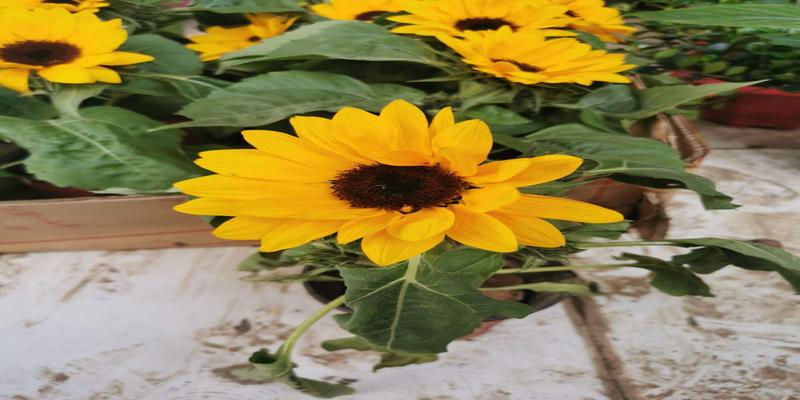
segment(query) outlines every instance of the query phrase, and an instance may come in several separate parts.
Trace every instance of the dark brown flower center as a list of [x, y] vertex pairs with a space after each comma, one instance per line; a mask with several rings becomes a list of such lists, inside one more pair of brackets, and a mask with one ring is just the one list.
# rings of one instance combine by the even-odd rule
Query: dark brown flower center
[[6, 45], [0, 49], [0, 59], [7, 62], [47, 67], [46, 66], [68, 63], [74, 60], [80, 56], [81, 52], [79, 48], [71, 44], [62, 42], [38, 41], [29, 40], [27, 41], [15, 42]]
[[361, 165], [340, 174], [331, 182], [334, 196], [341, 200], [346, 201], [354, 208], [374, 208], [407, 212], [411, 212], [432, 207], [442, 207], [457, 201], [461, 195], [470, 185], [460, 177], [438, 166], [392, 166], [380, 164]]
[[472, 31], [497, 30], [504, 26], [508, 26], [513, 30], [517, 29], [515, 25], [501, 18], [465, 18], [467, 19], [462, 19], [456, 22], [455, 27], [461, 31]]
[[540, 72], [544, 69], [529, 64], [523, 63], [517, 61], [506, 59], [492, 59], [493, 62], [506, 62], [511, 64], [515, 66], [521, 70], [527, 72]]
[[365, 12], [360, 14], [355, 17], [356, 20], [365, 21], [370, 21], [386, 13], [387, 13], [387, 11], [377, 10], [373, 11], [371, 11]]

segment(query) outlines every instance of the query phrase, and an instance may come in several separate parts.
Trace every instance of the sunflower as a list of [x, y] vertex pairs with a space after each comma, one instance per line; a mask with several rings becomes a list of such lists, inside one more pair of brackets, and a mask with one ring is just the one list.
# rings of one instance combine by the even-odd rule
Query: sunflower
[[569, 8], [567, 14], [578, 19], [569, 26], [572, 28], [594, 34], [603, 40], [613, 42], [620, 42], [623, 38], [637, 29], [626, 25], [618, 10], [610, 7], [606, 7], [603, 0], [549, 0], [555, 4], [563, 5]]
[[575, 20], [565, 13], [569, 10], [564, 6], [553, 4], [546, 0], [414, 0], [407, 2], [404, 10], [411, 15], [392, 16], [388, 20], [409, 24], [393, 28], [392, 32], [428, 36], [446, 35], [451, 36], [461, 36], [468, 32], [497, 30], [501, 27], [508, 27], [514, 31], [543, 30], [546, 34], [554, 36], [572, 36], [570, 32], [545, 28], [565, 27]]
[[257, 15], [246, 15], [251, 24], [243, 26], [228, 28], [217, 26], [207, 28], [203, 34], [193, 35], [188, 38], [193, 42], [185, 46], [202, 54], [200, 56], [203, 61], [211, 61], [219, 59], [222, 55], [249, 47], [266, 39], [282, 34], [292, 25], [297, 18], [270, 14], [259, 14]]
[[176, 210], [184, 213], [234, 217], [213, 230], [216, 237], [238, 240], [261, 240], [261, 251], [270, 252], [295, 247], [337, 232], [337, 242], [344, 244], [360, 239], [364, 254], [375, 263], [382, 266], [402, 261], [431, 249], [448, 237], [465, 245], [496, 252], [513, 252], [521, 245], [553, 248], [563, 246], [566, 241], [558, 229], [542, 218], [597, 223], [617, 222], [623, 218], [619, 213], [597, 206], [573, 200], [520, 193], [517, 188], [548, 182], [569, 175], [581, 165], [581, 158], [564, 155], [551, 155], [484, 163], [492, 146], [492, 136], [487, 125], [478, 119], [455, 123], [450, 107], [440, 111], [429, 124], [422, 110], [400, 99], [388, 104], [378, 116], [356, 108], [344, 107], [330, 119], [298, 116], [289, 120], [298, 137], [274, 131], [252, 130], [243, 132], [244, 137], [255, 149], [217, 150], [200, 153], [197, 164], [218, 174], [178, 182], [174, 186], [186, 194], [199, 197], [177, 206]]
[[25, 93], [29, 91], [28, 78], [31, 71], [35, 71], [40, 77], [51, 82], [75, 84], [101, 82], [108, 83], [120, 83], [121, 79], [118, 73], [105, 66], [114, 66], [134, 64], [154, 60], [151, 56], [136, 53], [115, 51], [127, 38], [127, 33], [122, 27], [122, 21], [118, 19], [103, 22], [93, 13], [87, 11], [71, 14], [63, 8], [29, 10], [19, 9], [7, 9], [0, 12], [0, 85]]
[[318, 4], [311, 6], [312, 10], [316, 13], [329, 19], [342, 20], [352, 20], [371, 21], [387, 13], [400, 12], [403, 8], [404, 0], [362, 0], [358, 1], [346, 0], [332, 0], [328, 3]]
[[105, 0], [0, 0], [0, 8], [20, 8], [24, 9], [45, 8], [49, 9], [56, 8], [62, 8], [70, 12], [75, 12], [86, 11], [96, 13], [101, 8], [111, 5]]
[[617, 73], [636, 67], [631, 64], [626, 64], [623, 54], [610, 54], [602, 50], [593, 50], [591, 46], [570, 38], [547, 39], [543, 34], [534, 31], [522, 32], [514, 32], [507, 26], [496, 31], [479, 33], [466, 33], [463, 39], [441, 36], [438, 39], [459, 53], [467, 63], [472, 64], [476, 70], [512, 81], [525, 84], [548, 83], [575, 83], [583, 85], [589, 85], [596, 81], [620, 83], [629, 83], [629, 79]]

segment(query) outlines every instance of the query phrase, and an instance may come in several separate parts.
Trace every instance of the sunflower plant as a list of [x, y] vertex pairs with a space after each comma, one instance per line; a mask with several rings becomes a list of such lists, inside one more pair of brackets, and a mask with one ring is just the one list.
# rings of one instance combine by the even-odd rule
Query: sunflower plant
[[[638, 69], [652, 60], [630, 55], [623, 46], [633, 32], [618, 10], [596, 0], [417, 0], [321, 1], [267, 0], [164, 2], [153, 0], [70, 1], [4, 2], [0, 13], [0, 135], [0, 184], [40, 182], [107, 195], [184, 193], [193, 197], [176, 208], [179, 212], [209, 217], [217, 237], [259, 242], [259, 251], [240, 266], [252, 281], [280, 283], [334, 283], [341, 290], [297, 328], [279, 349], [257, 351], [251, 358], [252, 367], [233, 371], [240, 379], [283, 382], [310, 393], [328, 397], [349, 392], [350, 388], [295, 376], [292, 352], [299, 338], [319, 319], [340, 307], [349, 310], [334, 317], [352, 336], [322, 343], [327, 350], [354, 349], [382, 352], [380, 368], [433, 361], [452, 341], [469, 334], [488, 318], [523, 318], [538, 309], [522, 300], [530, 295], [589, 295], [595, 289], [570, 272], [593, 268], [638, 267], [652, 272], [651, 285], [671, 295], [711, 295], [700, 275], [730, 265], [777, 272], [800, 290], [798, 258], [777, 249], [752, 242], [706, 238], [619, 242], [631, 216], [568, 197], [571, 190], [604, 178], [659, 189], [686, 189], [696, 192], [708, 209], [732, 209], [736, 206], [707, 179], [687, 172], [686, 164], [669, 145], [627, 132], [659, 114], [686, 114], [699, 99], [749, 84], [685, 85]], [[689, 253], [666, 260], [625, 253], [616, 264], [572, 265], [571, 256], [589, 248], [644, 245], [683, 246]], [[648, 88], [631, 86], [633, 75]]]

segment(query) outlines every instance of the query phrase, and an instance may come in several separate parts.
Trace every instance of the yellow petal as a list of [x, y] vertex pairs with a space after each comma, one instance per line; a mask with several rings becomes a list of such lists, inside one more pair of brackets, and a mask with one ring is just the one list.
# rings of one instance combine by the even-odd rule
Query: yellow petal
[[207, 216], [233, 216], [238, 214], [234, 211], [235, 201], [206, 198], [197, 198], [178, 205], [173, 208], [175, 211], [187, 214]]
[[529, 157], [528, 158], [514, 159], [491, 162], [478, 166], [477, 173], [469, 178], [470, 182], [480, 185], [491, 183], [503, 182], [517, 175], [528, 168], [530, 161]]
[[335, 198], [327, 184], [306, 184], [296, 186], [281, 192], [270, 193], [259, 199], [238, 201], [236, 207], [237, 215], [246, 215], [259, 217], [305, 219], [319, 219], [336, 220], [362, 218], [371, 216], [380, 212], [376, 209], [362, 208], [352, 208], [349, 203]]
[[565, 155], [547, 155], [528, 159], [529, 163], [528, 168], [508, 179], [501, 182], [520, 187], [529, 186], [552, 181], [566, 176], [572, 173], [579, 168], [583, 161], [581, 158]]
[[[289, 192], [304, 194], [303, 188], [305, 184], [299, 184], [287, 182], [270, 181], [251, 179], [221, 175], [210, 175], [177, 182], [173, 186], [182, 192], [194, 196], [237, 200], [260, 199]], [[315, 190], [319, 186], [310, 186]]]
[[478, 169], [478, 162], [468, 154], [458, 149], [452, 148], [438, 149], [438, 162], [442, 167], [463, 177], [469, 177], [474, 175]]
[[382, 164], [397, 166], [409, 166], [432, 165], [431, 157], [422, 153], [410, 151], [398, 150], [392, 151], [382, 151], [372, 152], [367, 155], [370, 159]]
[[394, 125], [399, 135], [399, 150], [409, 151], [426, 155], [430, 155], [430, 136], [428, 128], [428, 123], [426, 115], [420, 109], [404, 100], [394, 100], [382, 109], [380, 114], [380, 118], [390, 124]]
[[444, 107], [436, 114], [431, 123], [429, 130], [431, 139], [434, 137], [440, 132], [455, 125], [455, 121], [453, 112], [451, 107]]
[[501, 211], [517, 214], [526, 215], [531, 215], [543, 218], [581, 222], [596, 223], [610, 223], [622, 221], [624, 218], [622, 214], [612, 210], [592, 204], [574, 200], [562, 198], [533, 195], [523, 195], [520, 199], [504, 208]]
[[345, 107], [336, 113], [332, 120], [331, 130], [336, 139], [354, 149], [362, 156], [367, 156], [371, 153], [378, 151], [399, 150], [399, 133], [396, 127], [377, 116], [366, 111], [350, 107]]
[[399, 239], [410, 241], [421, 241], [440, 234], [446, 231], [453, 225], [455, 218], [452, 212], [445, 208], [436, 207], [424, 209], [413, 213], [404, 215], [387, 227], [386, 231], [391, 235]]
[[306, 146], [302, 140], [296, 137], [280, 132], [264, 130], [246, 130], [241, 133], [246, 141], [255, 147], [260, 151], [268, 155], [285, 159], [289, 161], [296, 160], [302, 160], [302, 164], [323, 169], [346, 170], [353, 167], [353, 163], [340, 158], [336, 158], [334, 154], [327, 154], [317, 151], [312, 147]]
[[48, 67], [38, 71], [39, 76], [47, 80], [52, 82], [73, 84], [90, 83], [96, 82], [87, 69], [73, 64], [61, 64]]
[[121, 79], [120, 75], [115, 71], [111, 69], [103, 67], [94, 67], [86, 69], [95, 81], [109, 83], [120, 83]]
[[238, 240], [259, 240], [279, 226], [284, 221], [279, 219], [273, 219], [246, 217], [239, 216], [231, 219], [218, 226], [212, 233], [216, 237], [223, 239]]
[[466, 191], [462, 196], [462, 203], [471, 210], [477, 212], [486, 212], [502, 208], [517, 201], [520, 197], [519, 191], [514, 186], [503, 184], [496, 184], [480, 188]]
[[377, 215], [370, 217], [352, 220], [347, 222], [339, 229], [337, 238], [338, 244], [346, 244], [385, 229], [390, 224], [401, 216], [402, 214], [395, 212], [384, 211]]
[[29, 93], [30, 91], [28, 84], [29, 70], [25, 69], [2, 69], [0, 72], [0, 85], [21, 93]]
[[470, 120], [455, 124], [451, 127], [445, 129], [434, 136], [432, 140], [432, 149], [435, 154], [455, 165], [463, 167], [466, 161], [476, 167], [487, 158], [492, 146], [492, 136], [488, 126], [483, 121], [477, 120]]
[[489, 213], [496, 219], [500, 221], [510, 228], [516, 236], [520, 244], [539, 247], [550, 248], [562, 247], [566, 242], [562, 233], [554, 226], [548, 222], [537, 217], [517, 214], [505, 213], [500, 211]]
[[285, 220], [274, 228], [261, 239], [260, 251], [265, 252], [272, 252], [296, 247], [317, 239], [327, 236], [337, 231], [344, 221], [340, 220], [329, 221], [311, 220]]
[[511, 229], [499, 220], [487, 214], [471, 211], [463, 206], [457, 205], [453, 205], [448, 208], [455, 214], [456, 219], [452, 228], [447, 231], [447, 236], [463, 244], [488, 251], [499, 252], [512, 252], [517, 250], [518, 246], [517, 239]]
[[341, 156], [343, 158], [352, 162], [366, 164], [370, 163], [370, 160], [361, 156], [351, 147], [335, 138], [331, 129], [332, 121], [325, 118], [317, 117], [295, 116], [290, 119], [290, 123], [294, 129], [296, 134], [304, 141], [324, 151]]
[[116, 51], [110, 54], [114, 57], [111, 61], [104, 62], [103, 65], [108, 65], [112, 66], [121, 65], [127, 65], [140, 63], [147, 62], [155, 60], [155, 58], [149, 55], [142, 54], [131, 52]]
[[195, 161], [196, 164], [206, 169], [220, 174], [259, 179], [305, 183], [315, 183], [327, 182], [335, 177], [339, 171], [312, 167], [303, 163], [302, 160], [288, 160], [268, 155], [260, 151], [252, 149], [216, 150], [203, 152], [199, 154], [201, 158]]
[[362, 240], [362, 249], [365, 255], [372, 261], [381, 267], [403, 261], [429, 250], [439, 244], [444, 238], [444, 234], [440, 234], [421, 241], [414, 242], [399, 239], [383, 231], [378, 232], [367, 236]]

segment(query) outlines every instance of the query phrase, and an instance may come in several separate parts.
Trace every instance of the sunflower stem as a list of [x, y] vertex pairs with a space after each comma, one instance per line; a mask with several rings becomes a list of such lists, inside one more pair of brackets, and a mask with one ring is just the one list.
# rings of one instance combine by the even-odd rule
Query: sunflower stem
[[634, 264], [626, 263], [619, 263], [615, 264], [594, 264], [572, 265], [548, 267], [530, 267], [524, 268], [502, 269], [498, 270], [495, 274], [504, 274], [527, 273], [540, 273], [547, 272], [566, 271], [586, 269], [609, 269], [627, 267], [631, 266]]
[[304, 335], [307, 330], [324, 316], [345, 302], [345, 294], [328, 303], [323, 307], [310, 316], [298, 326], [294, 330], [287, 338], [278, 351], [278, 353], [286, 358], [287, 362], [291, 365], [291, 354], [298, 340]]

